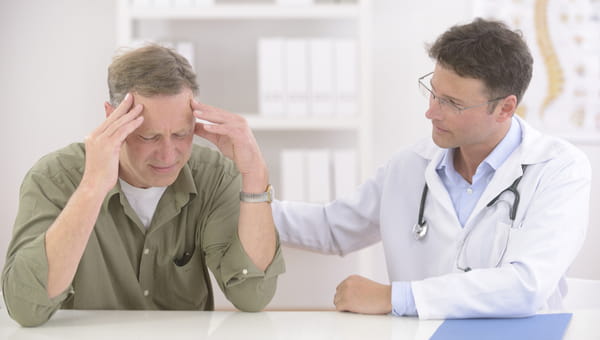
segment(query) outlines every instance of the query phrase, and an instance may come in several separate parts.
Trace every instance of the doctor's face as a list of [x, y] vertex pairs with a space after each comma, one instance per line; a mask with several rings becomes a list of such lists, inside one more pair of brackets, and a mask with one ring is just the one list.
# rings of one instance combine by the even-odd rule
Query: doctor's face
[[179, 173], [190, 158], [194, 133], [194, 119], [191, 107], [191, 102], [193, 95], [191, 90], [186, 89], [175, 95], [161, 95], [146, 97], [134, 94], [134, 105], [140, 102], [143, 106], [142, 114], [144, 118], [143, 124], [128, 136], [121, 148], [119, 177], [135, 187], [143, 188], [162, 186], [168, 186], [175, 181]]
[[[481, 80], [462, 77], [450, 70], [442, 67], [438, 63], [430, 80], [430, 88], [433, 94], [430, 98], [429, 107], [425, 115], [432, 123], [432, 140], [441, 148], [492, 149], [498, 143], [502, 130], [498, 120], [497, 109], [490, 113], [486, 103], [490, 100], [485, 91], [485, 85]], [[463, 110], [456, 110], [456, 108], [467, 108]]]

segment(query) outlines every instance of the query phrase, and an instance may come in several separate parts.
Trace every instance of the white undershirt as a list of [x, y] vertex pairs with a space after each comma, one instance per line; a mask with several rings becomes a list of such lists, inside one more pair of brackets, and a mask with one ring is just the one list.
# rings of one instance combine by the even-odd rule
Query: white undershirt
[[135, 187], [119, 178], [121, 188], [131, 206], [139, 218], [146, 229], [150, 226], [151, 221], [159, 201], [167, 187], [152, 187], [144, 189]]

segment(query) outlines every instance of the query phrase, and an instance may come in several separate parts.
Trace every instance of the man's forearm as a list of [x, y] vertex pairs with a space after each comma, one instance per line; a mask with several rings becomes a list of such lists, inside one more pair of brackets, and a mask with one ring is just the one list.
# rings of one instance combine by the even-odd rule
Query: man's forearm
[[272, 261], [276, 248], [276, 236], [274, 224], [269, 203], [248, 203], [242, 202], [240, 209], [239, 229], [238, 230], [240, 240], [244, 249], [255, 265], [260, 269], [264, 271]]
[[[264, 271], [271, 262], [275, 254], [276, 248], [276, 234], [270, 203], [253, 203], [241, 202], [238, 229], [239, 238], [245, 251], [259, 269]], [[247, 175], [242, 177], [242, 191], [257, 193], [264, 191], [268, 183], [268, 177], [266, 169], [260, 172], [258, 176], [251, 176]]]
[[82, 183], [71, 197], [62, 212], [48, 230], [45, 236], [46, 253], [48, 262], [48, 272], [47, 293], [50, 298], [57, 296], [67, 288], [72, 281], [88, 241], [89, 237], [97, 219], [105, 195]]

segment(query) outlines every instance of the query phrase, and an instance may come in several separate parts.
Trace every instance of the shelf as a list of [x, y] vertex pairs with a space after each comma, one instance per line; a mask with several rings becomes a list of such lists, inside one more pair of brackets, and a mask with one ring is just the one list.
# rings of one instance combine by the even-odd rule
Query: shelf
[[[312, 148], [347, 148], [355, 150], [357, 154], [359, 179], [364, 180], [373, 170], [371, 158], [372, 152], [372, 124], [370, 116], [372, 97], [371, 52], [372, 0], [358, 0], [342, 3], [316, 3], [308, 5], [279, 5], [272, 0], [268, 3], [262, 0], [249, 1], [217, 1], [214, 5], [187, 8], [175, 7], [135, 7], [133, 0], [116, 0], [117, 6], [117, 46], [128, 46], [136, 40], [180, 41], [192, 42], [197, 50], [215, 49], [215, 56], [203, 59], [196, 69], [206, 80], [227, 78], [231, 72], [237, 72], [233, 80], [238, 87], [226, 88], [221, 83], [202, 94], [213, 103], [226, 103], [230, 100], [236, 100], [234, 112], [239, 113], [246, 118], [250, 127], [262, 140], [269, 141], [265, 156], [270, 164], [279, 164], [280, 149], [308, 145]], [[356, 90], [357, 106], [355, 115], [319, 117], [311, 115], [304, 117], [291, 117], [287, 115], [266, 115], [256, 112], [260, 98], [253, 97], [258, 91], [257, 41], [262, 37], [299, 38], [354, 39], [358, 47], [356, 58], [358, 68]], [[223, 60], [214, 61], [218, 53], [222, 53]], [[278, 173], [274, 171], [274, 178], [278, 179]], [[204, 30], [197, 34], [193, 30]], [[208, 22], [210, 27], [201, 26]]]
[[186, 8], [132, 8], [130, 13], [131, 19], [168, 19], [172, 20], [199, 19], [248, 19], [250, 20], [259, 19], [355, 19], [359, 17], [360, 10], [358, 6], [353, 4], [337, 5], [288, 6], [268, 5], [254, 4], [256, 5], [217, 5], [204, 7]]
[[258, 131], [270, 131], [293, 130], [297, 131], [306, 130], [314, 131], [313, 130], [325, 131], [329, 130], [333, 131], [338, 130], [355, 130], [360, 126], [358, 118], [354, 117], [343, 118], [339, 117], [323, 118], [308, 117], [304, 118], [281, 118], [265, 117], [254, 114], [242, 114], [242, 116], [246, 118], [251, 129]]

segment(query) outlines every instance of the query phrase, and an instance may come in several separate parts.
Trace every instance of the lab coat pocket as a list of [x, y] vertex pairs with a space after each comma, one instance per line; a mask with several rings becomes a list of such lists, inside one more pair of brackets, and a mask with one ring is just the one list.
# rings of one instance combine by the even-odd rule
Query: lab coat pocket
[[511, 225], [505, 222], [497, 222], [494, 224], [488, 225], [487, 228], [480, 227], [473, 230], [467, 236], [459, 250], [459, 254], [457, 258], [457, 265], [459, 269], [464, 268], [468, 268], [472, 269], [479, 268], [493, 268], [499, 266], [504, 256], [511, 232]]

